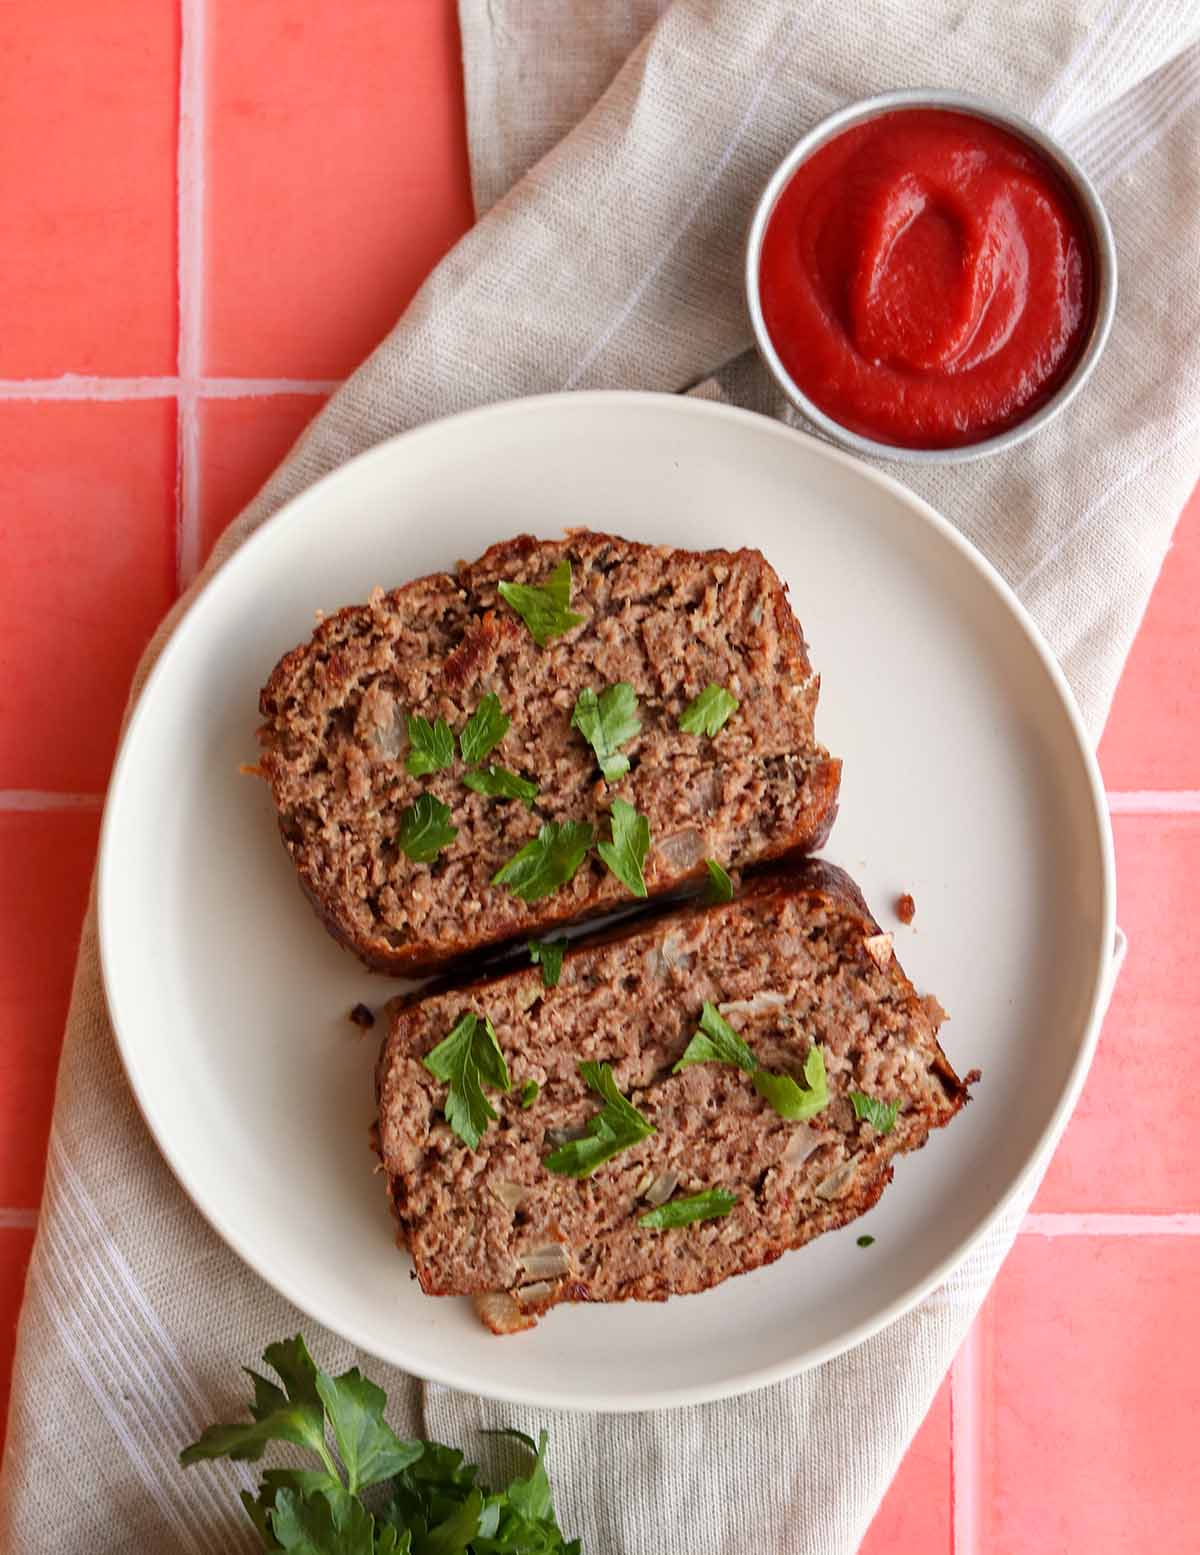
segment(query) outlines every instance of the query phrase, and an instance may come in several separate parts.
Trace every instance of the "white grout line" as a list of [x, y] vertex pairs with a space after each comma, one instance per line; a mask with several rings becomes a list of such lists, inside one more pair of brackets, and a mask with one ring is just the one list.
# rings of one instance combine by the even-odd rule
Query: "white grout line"
[[1110, 792], [1107, 796], [1110, 812], [1114, 814], [1200, 814], [1200, 790], [1144, 790], [1140, 791]]
[[1200, 1236], [1200, 1214], [1187, 1213], [1171, 1214], [1127, 1214], [1099, 1212], [1095, 1213], [1027, 1214], [1021, 1226], [1021, 1233], [1046, 1237], [1097, 1237]]
[[204, 0], [181, 0], [181, 40], [177, 183], [178, 300], [179, 324], [178, 358], [177, 505], [177, 585], [186, 588], [198, 570], [201, 546], [198, 387], [203, 368], [204, 317], [205, 201], [204, 153], [206, 16]]
[[36, 1227], [39, 1212], [35, 1209], [7, 1208], [0, 1208], [0, 1230], [15, 1229], [31, 1229]]
[[0, 790], [0, 811], [15, 812], [38, 812], [60, 810], [78, 811], [100, 809], [103, 804], [103, 795], [64, 793], [36, 790]]
[[981, 1318], [977, 1316], [953, 1361], [950, 1374], [951, 1398], [951, 1457], [952, 1545], [953, 1555], [980, 1555], [979, 1508], [982, 1489], [981, 1480], [982, 1345]]
[[68, 374], [52, 379], [0, 380], [0, 400], [23, 401], [122, 401], [174, 397], [179, 391], [178, 379], [171, 377], [112, 378]]
[[[131, 378], [108, 378], [69, 374], [53, 379], [0, 380], [0, 401], [90, 401], [107, 402], [178, 397], [183, 391], [182, 380], [173, 376], [154, 376]], [[234, 399], [286, 395], [319, 396], [333, 394], [341, 385], [342, 380], [274, 379], [215, 377], [195, 380], [195, 392], [200, 399]]]
[[282, 395], [330, 395], [340, 388], [342, 380], [211, 378], [200, 380], [199, 393], [203, 398], [228, 399]]

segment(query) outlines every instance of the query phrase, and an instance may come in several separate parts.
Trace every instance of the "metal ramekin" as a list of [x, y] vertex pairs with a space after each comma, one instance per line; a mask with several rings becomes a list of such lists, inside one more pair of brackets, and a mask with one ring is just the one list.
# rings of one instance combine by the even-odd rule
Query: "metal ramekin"
[[[823, 119], [795, 145], [773, 174], [757, 204], [748, 235], [745, 262], [745, 282], [749, 312], [758, 349], [782, 390], [811, 427], [847, 449], [882, 459], [928, 464], [960, 462], [1005, 450], [1030, 437], [1071, 402], [1094, 369], [1107, 340], [1114, 313], [1117, 290], [1117, 256], [1111, 226], [1097, 192], [1084, 172], [1061, 146], [1031, 122], [993, 102], [945, 89], [893, 91], [856, 102]], [[777, 202], [796, 169], [824, 144], [850, 127], [892, 111], [916, 108], [942, 109], [967, 114], [998, 125], [1030, 143], [1055, 167], [1075, 194], [1091, 234], [1096, 288], [1094, 317], [1085, 346], [1073, 370], [1054, 395], [1027, 418], [1000, 433], [971, 444], [950, 448], [912, 448], [885, 443], [850, 431], [815, 405], [789, 375], [769, 336], [762, 311], [759, 284], [761, 248], [766, 228]]]

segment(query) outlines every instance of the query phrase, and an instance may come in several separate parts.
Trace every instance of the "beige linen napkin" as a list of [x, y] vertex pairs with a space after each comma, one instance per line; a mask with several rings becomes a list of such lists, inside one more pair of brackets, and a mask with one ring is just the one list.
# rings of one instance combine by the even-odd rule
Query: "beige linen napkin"
[[[528, 392], [600, 386], [682, 389], [729, 362], [719, 381], [727, 397], [776, 414], [781, 409], [749, 357], [738, 275], [741, 234], [756, 193], [787, 146], [823, 112], [870, 91], [915, 84], [954, 86], [1006, 100], [1066, 137], [1094, 174], [1113, 218], [1121, 254], [1122, 292], [1112, 343], [1090, 390], [1051, 428], [1007, 457], [953, 470], [901, 473], [980, 546], [1018, 590], [1062, 660], [1095, 736], [1200, 459], [1200, 57], [1196, 4], [1076, 0], [781, 3], [764, 0], [676, 0], [658, 20], [647, 0], [461, 0], [472, 159], [482, 221], [438, 268], [396, 329], [333, 400], [221, 543], [200, 584], [271, 511], [359, 450], [432, 416]], [[316, 1328], [248, 1271], [191, 1208], [147, 1137], [120, 1070], [100, 990], [94, 907], [86, 921], [59, 1083], [43, 1208], [22, 1320], [0, 1504], [0, 1549], [8, 1555], [227, 1552], [255, 1547], [233, 1494], [251, 1475], [226, 1465], [180, 1473], [173, 1454], [203, 1424], [241, 1409], [237, 1368], [275, 1337], [303, 1325], [327, 1366], [363, 1362], [390, 1390], [397, 1428], [464, 1442], [479, 1422], [529, 1423], [533, 1416], [406, 1380]], [[728, 1555], [750, 1548], [799, 1555], [851, 1555], [1015, 1232], [1019, 1206], [939, 1292], [874, 1340], [825, 1367], [742, 1400], [663, 1415], [551, 1418], [562, 1525], [583, 1534], [587, 1555]], [[179, 612], [158, 633], [137, 678], [139, 686]]]

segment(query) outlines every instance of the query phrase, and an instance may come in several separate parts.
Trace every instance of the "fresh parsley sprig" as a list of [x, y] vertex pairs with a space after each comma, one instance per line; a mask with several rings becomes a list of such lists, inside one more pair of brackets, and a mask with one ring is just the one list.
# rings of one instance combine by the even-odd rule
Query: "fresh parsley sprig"
[[695, 1063], [716, 1062], [740, 1068], [751, 1076], [756, 1090], [780, 1116], [791, 1122], [807, 1121], [822, 1111], [830, 1103], [822, 1049], [816, 1044], [808, 1052], [803, 1071], [806, 1088], [800, 1086], [791, 1075], [771, 1073], [762, 1068], [750, 1047], [720, 1014], [715, 1006], [705, 1000], [698, 1031], [694, 1033], [681, 1057], [673, 1067], [673, 1074]]
[[588, 1086], [602, 1097], [604, 1106], [589, 1122], [584, 1137], [559, 1145], [543, 1162], [547, 1169], [558, 1174], [579, 1178], [590, 1176], [600, 1165], [654, 1133], [656, 1128], [620, 1093], [608, 1063], [584, 1061], [578, 1065], [579, 1072]]
[[459, 830], [450, 823], [451, 808], [431, 794], [423, 793], [400, 814], [397, 845], [413, 862], [431, 863], [457, 836]]
[[631, 760], [617, 748], [641, 731], [641, 722], [636, 714], [637, 698], [632, 685], [626, 682], [617, 682], [598, 693], [589, 687], [582, 690], [576, 698], [570, 726], [579, 730], [595, 752], [604, 779], [610, 784], [617, 781], [629, 771]]
[[[497, 1490], [479, 1482], [479, 1467], [464, 1462], [462, 1452], [435, 1442], [401, 1440], [382, 1417], [387, 1395], [355, 1368], [333, 1377], [315, 1366], [301, 1335], [268, 1346], [262, 1358], [278, 1375], [282, 1386], [251, 1370], [254, 1394], [249, 1423], [211, 1426], [179, 1455], [185, 1468], [208, 1459], [259, 1460], [268, 1443], [277, 1441], [305, 1447], [317, 1455], [319, 1468], [270, 1468], [263, 1472], [256, 1494], [241, 1491], [241, 1499], [265, 1549], [295, 1555], [581, 1555], [578, 1540], [565, 1540], [557, 1524], [546, 1466], [547, 1433], [542, 1431], [536, 1444], [522, 1433], [510, 1432], [534, 1455], [531, 1469]], [[368, 1507], [360, 1492], [389, 1481], [387, 1492], [375, 1492]]]
[[519, 800], [531, 809], [539, 791], [538, 785], [502, 767], [491, 765], [470, 770], [463, 774], [462, 780], [465, 786], [488, 797]]
[[426, 1055], [423, 1061], [425, 1068], [448, 1087], [444, 1113], [447, 1124], [472, 1151], [477, 1149], [484, 1132], [497, 1115], [483, 1092], [483, 1083], [506, 1094], [512, 1089], [509, 1072], [490, 1019], [467, 1012], [462, 1015], [449, 1034]]
[[557, 987], [561, 974], [566, 944], [563, 940], [541, 942], [529, 941], [527, 945], [531, 959], [531, 964], [541, 966], [543, 986], [548, 988]]
[[857, 1119], [866, 1119], [882, 1136], [890, 1133], [895, 1124], [900, 1108], [899, 1100], [886, 1102], [854, 1090], [849, 1096]]
[[511, 893], [527, 903], [540, 900], [571, 880], [582, 863], [594, 840], [594, 829], [588, 822], [543, 822], [536, 838], [527, 843], [494, 874], [491, 884], [507, 886]]
[[706, 1190], [686, 1197], [671, 1200], [638, 1216], [638, 1224], [651, 1229], [668, 1229], [728, 1215], [737, 1203], [736, 1195], [720, 1188]]
[[714, 859], [706, 859], [705, 863], [709, 878], [705, 889], [705, 901], [712, 905], [733, 901], [734, 891], [732, 880], [723, 867]]
[[545, 647], [552, 638], [564, 634], [587, 618], [569, 610], [572, 577], [570, 561], [564, 559], [551, 573], [543, 585], [533, 585], [499, 582], [498, 591], [503, 599], [522, 619], [539, 647]]
[[503, 712], [498, 697], [491, 692], [483, 697], [459, 736], [459, 745], [463, 761], [472, 765], [478, 765], [503, 739], [511, 724], [511, 719]]
[[711, 737], [716, 735], [740, 705], [738, 698], [717, 683], [709, 683], [697, 696], [690, 701], [678, 720], [679, 730], [691, 734], [703, 734]]
[[406, 769], [411, 776], [420, 777], [450, 767], [454, 760], [454, 736], [449, 724], [440, 717], [432, 724], [425, 717], [413, 714], [407, 718], [407, 728], [411, 749], [406, 761]]
[[610, 816], [611, 840], [597, 843], [597, 852], [607, 867], [635, 896], [644, 898], [648, 895], [644, 874], [644, 866], [650, 845], [649, 818], [623, 799], [613, 798]]

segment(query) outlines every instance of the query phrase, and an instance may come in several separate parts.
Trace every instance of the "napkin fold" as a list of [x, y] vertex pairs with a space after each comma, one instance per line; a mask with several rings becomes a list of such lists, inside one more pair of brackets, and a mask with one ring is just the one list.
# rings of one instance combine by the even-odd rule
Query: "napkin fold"
[[[437, 269], [393, 332], [332, 400], [218, 547], [197, 589], [259, 523], [314, 480], [370, 445], [434, 416], [515, 395], [590, 386], [682, 390], [710, 378], [703, 391], [791, 420], [748, 348], [739, 277], [742, 235], [757, 192], [793, 140], [836, 105], [891, 86], [952, 86], [1009, 102], [1064, 138], [1094, 176], [1114, 222], [1122, 271], [1117, 326], [1088, 392], [1039, 436], [1002, 457], [956, 468], [898, 471], [982, 549], [1015, 588], [1058, 654], [1096, 738], [1183, 502], [1200, 472], [1200, 16], [1192, 0], [1029, 0], [1016, 11], [975, 0], [864, 1], [678, 0], [668, 7], [575, 0], [460, 0], [474, 190], [482, 219]], [[205, 1424], [241, 1410], [237, 1369], [277, 1336], [304, 1326], [327, 1367], [362, 1364], [388, 1388], [397, 1429], [466, 1443], [479, 1424], [534, 1422], [531, 1413], [417, 1383], [317, 1328], [243, 1266], [191, 1207], [148, 1137], [122, 1075], [100, 988], [94, 898], [84, 930], [59, 1078], [43, 1206], [23, 1310], [0, 1496], [0, 1549], [25, 1554], [249, 1551], [257, 1546], [235, 1499], [252, 1474], [232, 1464], [179, 1472], [174, 1453]], [[592, 1555], [733, 1555], [749, 1547], [796, 1555], [851, 1555], [1015, 1234], [1024, 1203], [1015, 1205], [941, 1289], [885, 1332], [826, 1366], [738, 1401], [638, 1417], [550, 1416], [561, 1521]], [[158, 632], [135, 679], [135, 697], [187, 598]]]

